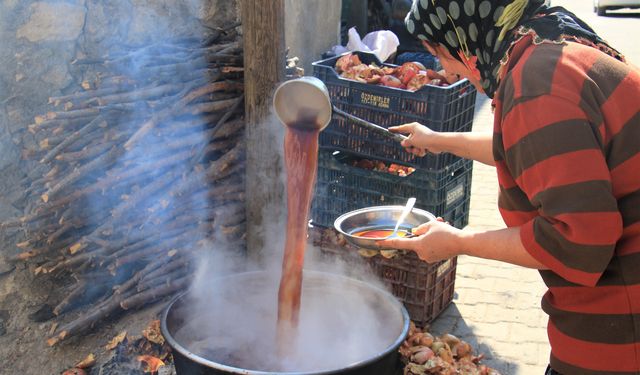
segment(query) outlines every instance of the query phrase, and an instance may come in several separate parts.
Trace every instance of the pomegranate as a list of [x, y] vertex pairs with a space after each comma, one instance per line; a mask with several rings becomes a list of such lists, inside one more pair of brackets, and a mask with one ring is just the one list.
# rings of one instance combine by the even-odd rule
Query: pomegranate
[[341, 72], [345, 72], [350, 68], [354, 66], [362, 64], [362, 63], [358, 56], [353, 54], [349, 54], [342, 56], [337, 60], [336, 65], [336, 69], [339, 73]]
[[411, 79], [406, 85], [408, 90], [415, 91], [419, 89], [423, 86], [430, 83], [431, 79], [429, 79], [426, 73], [420, 72], [411, 78]]
[[385, 86], [391, 87], [400, 88], [403, 86], [402, 81], [394, 76], [390, 75], [384, 75], [381, 79], [380, 83]]

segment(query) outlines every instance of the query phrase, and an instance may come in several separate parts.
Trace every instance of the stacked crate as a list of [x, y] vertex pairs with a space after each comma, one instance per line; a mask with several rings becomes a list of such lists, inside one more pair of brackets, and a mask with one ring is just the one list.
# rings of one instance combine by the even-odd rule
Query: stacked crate
[[[335, 219], [342, 214], [359, 208], [381, 205], [404, 205], [409, 197], [417, 197], [416, 206], [443, 218], [460, 229], [468, 223], [472, 162], [447, 153], [419, 158], [408, 153], [395, 141], [373, 133], [343, 118], [334, 118], [326, 129], [320, 133], [320, 149], [316, 190], [312, 205], [311, 218], [316, 225], [332, 227]], [[471, 131], [477, 90], [466, 79], [445, 87], [427, 85], [414, 92], [342, 79], [335, 70], [337, 56], [313, 63], [313, 72], [327, 87], [333, 104], [344, 111], [384, 127], [416, 122], [426, 125], [435, 131]], [[391, 290], [406, 304], [416, 324], [427, 324], [452, 300], [456, 259], [429, 265], [412, 255], [390, 260], [376, 255], [375, 267], [382, 278], [391, 284]], [[360, 168], [354, 165], [361, 159], [414, 168], [415, 172], [403, 177], [382, 171]], [[356, 52], [364, 64], [384, 65], [372, 53]]]

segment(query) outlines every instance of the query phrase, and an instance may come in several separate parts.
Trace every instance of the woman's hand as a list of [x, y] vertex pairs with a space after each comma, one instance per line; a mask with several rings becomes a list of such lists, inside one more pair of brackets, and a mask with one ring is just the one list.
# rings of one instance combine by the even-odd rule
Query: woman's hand
[[429, 263], [432, 263], [450, 258], [462, 254], [461, 241], [462, 235], [462, 231], [444, 222], [441, 217], [437, 220], [433, 220], [414, 228], [413, 233], [417, 237], [405, 238], [399, 238], [377, 241], [377, 244], [386, 248], [410, 250], [415, 251], [419, 258]]
[[428, 152], [436, 154], [443, 152], [443, 150], [438, 148], [435, 142], [437, 139], [438, 133], [419, 123], [415, 122], [389, 128], [389, 131], [396, 133], [408, 134], [408, 138], [400, 143], [406, 151], [420, 157], [425, 156]]

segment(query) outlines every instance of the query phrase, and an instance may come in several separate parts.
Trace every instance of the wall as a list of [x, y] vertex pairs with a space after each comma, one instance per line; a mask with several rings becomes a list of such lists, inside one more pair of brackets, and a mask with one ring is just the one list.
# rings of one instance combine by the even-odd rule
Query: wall
[[322, 53], [339, 43], [339, 31], [342, 0], [285, 0], [285, 17], [286, 45], [290, 48], [289, 57], [296, 56], [300, 59], [299, 66], [305, 68], [305, 75], [312, 75], [311, 63], [320, 59]]
[[37, 145], [38, 141], [27, 129], [34, 121], [34, 116], [49, 111], [48, 98], [76, 91], [87, 73], [85, 69], [72, 63], [75, 59], [90, 57], [101, 57], [109, 50], [134, 45], [146, 45], [172, 37], [200, 35], [214, 27], [239, 21], [238, 1], [220, 0], [57, 0], [44, 1], [22, 0], [1, 0], [0, 5], [0, 220], [16, 216], [25, 209], [22, 197], [26, 179], [37, 177], [36, 166], [26, 164], [21, 157], [22, 146]]

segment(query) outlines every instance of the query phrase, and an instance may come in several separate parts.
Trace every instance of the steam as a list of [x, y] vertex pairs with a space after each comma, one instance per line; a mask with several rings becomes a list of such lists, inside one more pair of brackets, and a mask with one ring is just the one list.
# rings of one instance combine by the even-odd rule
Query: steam
[[[279, 359], [275, 353], [278, 292], [286, 230], [286, 207], [275, 210], [267, 206], [263, 210], [263, 227], [258, 229], [266, 239], [261, 262], [251, 263], [223, 243], [218, 242], [210, 244], [216, 249], [200, 260], [197, 275], [190, 291], [191, 298], [183, 312], [188, 323], [174, 334], [177, 340], [189, 350], [212, 361], [239, 368], [266, 371], [312, 372], [342, 368], [376, 356], [389, 347], [400, 335], [402, 322], [399, 312], [361, 291], [348, 288], [354, 279], [360, 280], [380, 290], [385, 289], [363, 261], [357, 257], [326, 256], [321, 249], [309, 244], [306, 250], [301, 312], [297, 339], [291, 343], [289, 356]], [[284, 159], [283, 148], [284, 126], [273, 116], [263, 125], [279, 138], [280, 161]], [[241, 283], [242, 277], [259, 278], [258, 282]], [[271, 176], [256, 176], [260, 182]], [[286, 187], [284, 172], [280, 183]], [[251, 273], [237, 274], [242, 271]]]
[[280, 359], [275, 355], [278, 275], [269, 272], [245, 273], [225, 278], [199, 278], [208, 288], [195, 286], [193, 299], [183, 305], [188, 309], [184, 326], [173, 335], [187, 350], [211, 361], [243, 369], [277, 372], [314, 372], [340, 369], [372, 358], [388, 350], [399, 337], [402, 331], [402, 319], [398, 308], [364, 289], [354, 288], [353, 279], [345, 279], [330, 273], [319, 273], [306, 269], [304, 280], [298, 337], [290, 344], [288, 357]]

